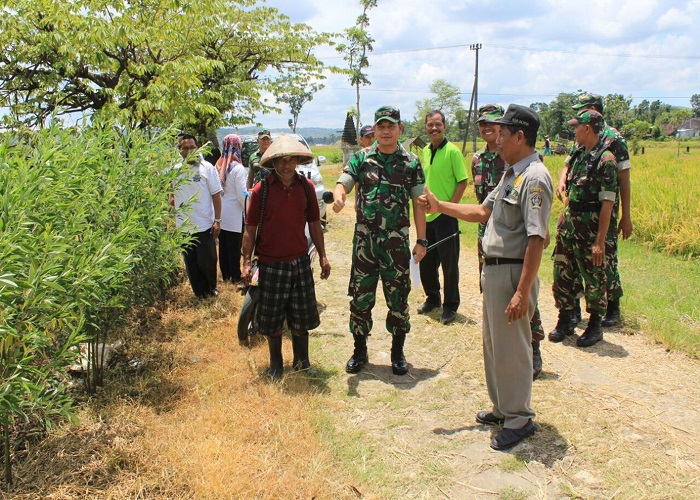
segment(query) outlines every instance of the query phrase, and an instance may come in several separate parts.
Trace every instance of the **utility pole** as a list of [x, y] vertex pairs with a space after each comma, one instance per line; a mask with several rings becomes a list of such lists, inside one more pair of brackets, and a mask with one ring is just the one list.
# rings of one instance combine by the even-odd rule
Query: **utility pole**
[[[478, 61], [479, 51], [482, 47], [481, 42], [476, 44], [470, 44], [470, 50], [474, 50], [476, 54], [474, 81], [467, 121], [463, 143], [462, 151], [463, 157], [466, 153], [466, 145], [471, 127], [471, 123], [472, 111], [475, 115], [478, 108]], [[476, 152], [476, 133], [473, 140], [473, 151]]]

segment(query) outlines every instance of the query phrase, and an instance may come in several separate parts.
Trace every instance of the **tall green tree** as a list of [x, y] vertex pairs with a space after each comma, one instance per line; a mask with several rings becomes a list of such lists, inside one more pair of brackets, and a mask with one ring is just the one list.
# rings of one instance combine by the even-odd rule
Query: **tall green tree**
[[627, 122], [631, 121], [632, 115], [630, 107], [632, 100], [631, 96], [625, 97], [621, 94], [609, 94], [604, 97], [604, 114], [606, 123], [611, 126], [619, 130], [621, 130]]
[[415, 117], [417, 122], [422, 125], [428, 112], [436, 109], [442, 111], [445, 115], [448, 125], [454, 125], [447, 130], [452, 132], [455, 140], [462, 136], [457, 133], [459, 129], [458, 124], [460, 120], [465, 120], [467, 111], [463, 108], [458, 87], [443, 79], [436, 79], [430, 86], [430, 92], [435, 95], [416, 102], [416, 113]]
[[346, 43], [342, 43], [337, 46], [336, 50], [343, 55], [343, 59], [347, 62], [348, 66], [349, 81], [356, 88], [356, 104], [355, 127], [358, 135], [357, 140], [359, 144], [359, 133], [361, 121], [360, 104], [360, 87], [371, 84], [364, 70], [369, 66], [368, 55], [373, 49], [372, 44], [375, 40], [370, 36], [368, 31], [369, 23], [368, 11], [377, 5], [377, 0], [360, 0], [360, 3], [363, 8], [363, 12], [357, 19], [355, 25], [344, 30], [344, 35], [346, 39]]
[[691, 96], [690, 102], [692, 109], [693, 117], [700, 117], [700, 94], [695, 94]]
[[300, 112], [304, 105], [313, 99], [315, 93], [324, 88], [323, 84], [314, 83], [307, 86], [295, 86], [281, 92], [278, 96], [277, 101], [288, 104], [289, 106], [292, 117], [289, 121], [289, 126], [295, 134]]
[[226, 121], [231, 124], [249, 123], [256, 114], [277, 109], [263, 100], [263, 93], [276, 91], [283, 85], [320, 77], [323, 64], [309, 53], [314, 47], [329, 40], [329, 34], [315, 32], [307, 25], [294, 23], [275, 9], [256, 5], [256, 0], [209, 0], [195, 3], [178, 0], [76, 0], [69, 2], [50, 0], [0, 0], [0, 107], [9, 108], [8, 121], [30, 125], [45, 125], [49, 117], [81, 113], [115, 116], [122, 124], [134, 128], [160, 127], [177, 125], [202, 135]]

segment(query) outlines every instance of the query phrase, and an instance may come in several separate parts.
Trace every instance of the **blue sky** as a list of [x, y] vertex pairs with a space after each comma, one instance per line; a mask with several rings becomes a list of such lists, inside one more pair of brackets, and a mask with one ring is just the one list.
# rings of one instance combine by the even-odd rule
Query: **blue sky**
[[[372, 85], [361, 88], [361, 111], [364, 123], [369, 123], [375, 108], [387, 104], [398, 106], [406, 119], [414, 115], [416, 101], [430, 97], [429, 85], [440, 77], [460, 88], [464, 107], [468, 107], [474, 80], [475, 51], [469, 49], [469, 44], [480, 43], [478, 104], [550, 102], [561, 92], [574, 92], [581, 89], [602, 94], [617, 93], [633, 97], [635, 104], [643, 99], [663, 101], [672, 105], [689, 107], [689, 96], [700, 92], [700, 0], [677, 1], [641, 0], [589, 0], [582, 2], [563, 0], [512, 1], [508, 0], [378, 0], [378, 7], [370, 11], [370, 34], [376, 40], [367, 73]], [[296, 22], [303, 22], [320, 31], [340, 32], [353, 24], [362, 10], [358, 0], [267, 0], [266, 4], [276, 8]], [[346, 111], [355, 103], [355, 92], [345, 76], [329, 75], [324, 88], [301, 111], [298, 127], [342, 128]], [[281, 115], [257, 116], [257, 121], [268, 127], [286, 127], [289, 113], [285, 106]], [[331, 47], [319, 47], [315, 54], [328, 65], [343, 65], [342, 59]]]

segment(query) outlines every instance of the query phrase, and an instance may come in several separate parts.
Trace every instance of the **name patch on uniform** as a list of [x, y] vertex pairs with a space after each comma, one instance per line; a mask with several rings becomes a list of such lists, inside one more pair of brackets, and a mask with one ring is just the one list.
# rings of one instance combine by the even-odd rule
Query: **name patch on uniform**
[[530, 203], [532, 208], [537, 208], [541, 207], [543, 201], [542, 196], [538, 193], [534, 193], [530, 198]]

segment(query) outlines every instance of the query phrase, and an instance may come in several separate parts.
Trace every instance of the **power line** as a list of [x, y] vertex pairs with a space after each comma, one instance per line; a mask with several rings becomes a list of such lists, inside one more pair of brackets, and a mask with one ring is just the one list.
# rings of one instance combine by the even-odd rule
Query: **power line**
[[[700, 60], [700, 56], [657, 54], [641, 54], [606, 52], [581, 51], [518, 46], [484, 43], [484, 47], [531, 52], [553, 53], [609, 57], [658, 59], [681, 60]], [[444, 50], [449, 50], [459, 48], [469, 48], [471, 44], [459, 44], [447, 46], [407, 49], [403, 49], [380, 52], [372, 52], [371, 56], [379, 56], [431, 51]], [[321, 58], [325, 60], [342, 59], [341, 55], [334, 57]]]
[[[525, 94], [503, 93], [490, 93], [481, 91], [478, 93], [482, 96], [503, 97], [524, 97], [537, 98], [556, 97], [560, 93], [552, 94]], [[383, 89], [367, 87], [362, 87], [363, 92], [399, 93], [420, 94], [434, 94], [429, 90], [395, 89]], [[652, 100], [657, 99], [661, 100], [666, 99], [684, 99], [688, 100], [693, 96], [634, 96], [634, 99], [642, 99]], [[325, 89], [332, 90], [350, 91], [355, 92], [355, 87], [332, 87], [326, 86]], [[457, 92], [463, 96], [471, 96], [472, 92]]]

